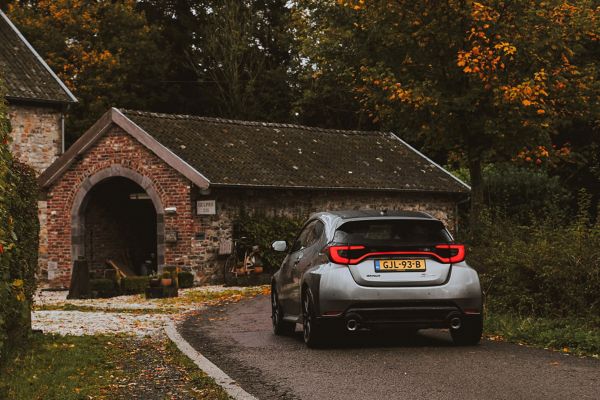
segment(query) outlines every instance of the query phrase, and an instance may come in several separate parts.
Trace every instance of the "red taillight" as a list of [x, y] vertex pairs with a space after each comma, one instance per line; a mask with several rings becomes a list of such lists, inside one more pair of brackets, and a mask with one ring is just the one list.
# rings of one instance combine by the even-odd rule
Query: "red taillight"
[[332, 246], [328, 247], [328, 254], [331, 261], [338, 264], [356, 264], [364, 257], [354, 258], [350, 258], [350, 252], [356, 250], [364, 250], [366, 246], [359, 245], [355, 246]]
[[461, 244], [441, 244], [434, 247], [441, 250], [447, 250], [448, 254], [444, 254], [444, 256], [438, 255], [438, 256], [442, 262], [449, 263], [457, 263], [463, 261], [465, 258], [465, 246]]
[[327, 251], [330, 261], [339, 264], [355, 265], [359, 263], [366, 258], [371, 257], [376, 257], [396, 255], [411, 256], [409, 255], [424, 256], [429, 256], [434, 258], [443, 263], [459, 263], [465, 259], [465, 246], [461, 244], [441, 244], [435, 246], [435, 251], [424, 251], [420, 250], [410, 251], [387, 251], [367, 252], [358, 250], [365, 250], [365, 246], [359, 245], [347, 246], [349, 245], [337, 245], [328, 247]]

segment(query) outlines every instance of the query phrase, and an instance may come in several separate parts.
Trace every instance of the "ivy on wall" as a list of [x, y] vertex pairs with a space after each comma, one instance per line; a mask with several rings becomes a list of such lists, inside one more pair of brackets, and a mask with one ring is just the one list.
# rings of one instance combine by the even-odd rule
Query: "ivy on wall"
[[[241, 213], [236, 220], [234, 226], [234, 235], [237, 239], [244, 238], [242, 245], [248, 247], [255, 245], [259, 246], [261, 255], [266, 272], [273, 273], [279, 268], [285, 256], [285, 253], [272, 251], [271, 242], [278, 240], [286, 240], [289, 246], [295, 238], [303, 224], [303, 220], [287, 217], [274, 217], [262, 215], [249, 215]], [[247, 249], [242, 249], [242, 253]]]
[[6, 106], [3, 101], [4, 93], [0, 79], [0, 363], [9, 343], [14, 344], [27, 335], [31, 327], [30, 315], [32, 299], [35, 289], [35, 273], [37, 266], [39, 224], [37, 214], [37, 185], [34, 170], [14, 160], [9, 149], [10, 137], [10, 128]]

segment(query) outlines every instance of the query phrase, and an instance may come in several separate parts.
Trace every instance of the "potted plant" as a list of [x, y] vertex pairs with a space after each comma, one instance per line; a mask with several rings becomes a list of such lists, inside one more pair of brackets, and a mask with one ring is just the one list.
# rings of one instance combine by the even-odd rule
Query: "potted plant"
[[162, 275], [161, 284], [162, 286], [167, 287], [172, 285], [172, 281], [173, 282], [171, 273], [167, 272], [164, 272]]

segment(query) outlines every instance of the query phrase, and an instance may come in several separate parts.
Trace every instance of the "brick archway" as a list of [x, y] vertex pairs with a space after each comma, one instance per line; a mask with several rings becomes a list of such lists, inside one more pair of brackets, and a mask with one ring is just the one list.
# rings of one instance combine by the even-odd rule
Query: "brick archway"
[[165, 262], [164, 208], [162, 202], [158, 193], [154, 187], [151, 180], [135, 171], [120, 165], [115, 165], [99, 171], [85, 179], [82, 183], [73, 201], [71, 211], [71, 252], [72, 260], [76, 260], [85, 255], [85, 217], [84, 213], [87, 205], [90, 199], [89, 192], [99, 183], [107, 179], [118, 177], [129, 179], [141, 187], [147, 193], [151, 200], [156, 211], [157, 231], [157, 263], [160, 271]]

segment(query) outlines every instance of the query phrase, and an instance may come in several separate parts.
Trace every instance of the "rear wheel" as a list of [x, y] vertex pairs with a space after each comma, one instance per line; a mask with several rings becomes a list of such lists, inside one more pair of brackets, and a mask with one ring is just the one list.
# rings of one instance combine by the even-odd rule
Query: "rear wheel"
[[303, 335], [304, 341], [307, 346], [313, 348], [321, 347], [326, 344], [326, 336], [323, 327], [318, 322], [316, 318], [314, 302], [311, 292], [307, 289], [302, 298]]
[[475, 345], [479, 343], [481, 339], [483, 330], [483, 318], [480, 314], [479, 316], [474, 316], [463, 319], [461, 326], [457, 329], [449, 329], [453, 340], [456, 345], [463, 346]]
[[284, 313], [280, 303], [276, 292], [274, 288], [271, 290], [272, 320], [273, 331], [275, 335], [286, 336], [292, 335], [295, 330], [295, 323], [290, 322], [284, 320]]

